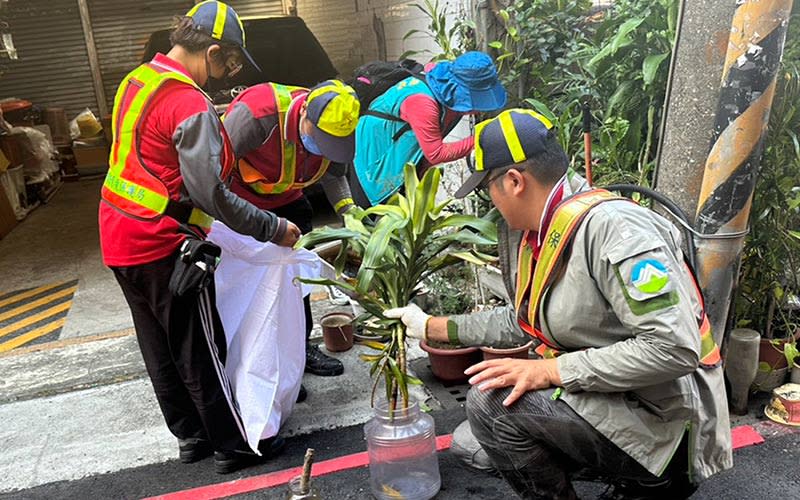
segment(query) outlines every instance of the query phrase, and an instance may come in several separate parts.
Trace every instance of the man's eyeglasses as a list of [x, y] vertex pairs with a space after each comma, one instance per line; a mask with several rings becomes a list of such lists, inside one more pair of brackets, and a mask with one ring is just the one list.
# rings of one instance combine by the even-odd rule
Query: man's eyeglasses
[[496, 180], [504, 176], [509, 170], [504, 170], [494, 175], [487, 175], [483, 180], [478, 186], [478, 189], [481, 191], [487, 192], [491, 184]]
[[243, 67], [243, 63], [238, 61], [233, 58], [229, 58], [226, 62], [227, 74], [227, 78], [231, 78], [240, 72]]

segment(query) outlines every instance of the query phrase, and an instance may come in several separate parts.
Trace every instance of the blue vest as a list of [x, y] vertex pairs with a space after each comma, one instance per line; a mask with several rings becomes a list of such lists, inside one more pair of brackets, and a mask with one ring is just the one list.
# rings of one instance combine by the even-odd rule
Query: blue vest
[[[355, 172], [363, 190], [372, 205], [379, 204], [398, 191], [403, 184], [403, 170], [406, 163], [411, 163], [416, 166], [423, 157], [423, 153], [414, 133], [409, 129], [394, 141], [394, 136], [407, 123], [400, 121], [394, 121], [368, 115], [360, 117], [356, 130], [356, 148], [354, 160]], [[411, 76], [400, 82], [375, 99], [368, 109], [400, 117], [400, 108], [405, 99], [414, 94], [425, 94], [434, 99], [433, 95], [425, 82]]]

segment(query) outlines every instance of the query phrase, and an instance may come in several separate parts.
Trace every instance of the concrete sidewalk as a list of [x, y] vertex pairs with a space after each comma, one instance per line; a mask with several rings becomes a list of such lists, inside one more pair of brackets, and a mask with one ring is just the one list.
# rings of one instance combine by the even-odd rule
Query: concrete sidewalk
[[[3, 377], [0, 387], [0, 448], [0, 492], [33, 487], [56, 481], [73, 480], [176, 459], [177, 453], [176, 441], [166, 428], [149, 381], [146, 377], [134, 336], [129, 334], [62, 346], [61, 348], [0, 357], [0, 372], [11, 375]], [[346, 365], [345, 373], [338, 377], [304, 376], [304, 382], [310, 394], [306, 402], [298, 404], [280, 433], [285, 436], [293, 436], [365, 423], [373, 415], [368, 402], [371, 385], [367, 365], [358, 359], [358, 354], [367, 351], [366, 347], [356, 346], [348, 352], [333, 354]], [[425, 354], [416, 347], [409, 351], [411, 361]], [[423, 388], [416, 388], [421, 401], [429, 397]]]

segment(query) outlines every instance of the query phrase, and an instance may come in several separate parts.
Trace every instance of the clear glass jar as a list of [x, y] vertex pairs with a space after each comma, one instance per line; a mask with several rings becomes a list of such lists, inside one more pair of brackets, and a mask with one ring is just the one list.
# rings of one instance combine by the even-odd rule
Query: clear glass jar
[[409, 401], [409, 407], [405, 410], [400, 408], [390, 412], [387, 401], [376, 405], [374, 418], [364, 426], [369, 458], [370, 485], [373, 495], [380, 500], [395, 500], [399, 498], [406, 500], [428, 500], [437, 494], [441, 486], [433, 417], [421, 412], [416, 401]]
[[321, 498], [313, 486], [310, 487], [308, 492], [303, 493], [300, 487], [301, 477], [297, 476], [288, 483], [288, 491], [287, 500], [321, 500]]

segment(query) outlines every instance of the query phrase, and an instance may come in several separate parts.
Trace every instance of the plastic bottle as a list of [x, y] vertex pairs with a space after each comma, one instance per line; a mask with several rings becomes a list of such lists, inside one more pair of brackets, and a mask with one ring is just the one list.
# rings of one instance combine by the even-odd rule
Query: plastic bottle
[[374, 418], [364, 426], [369, 457], [370, 485], [373, 495], [380, 500], [428, 500], [437, 494], [441, 486], [435, 438], [434, 422], [432, 417], [419, 411], [418, 403], [410, 401], [407, 409], [398, 408], [394, 411], [389, 410], [388, 403], [382, 402], [376, 405]]

